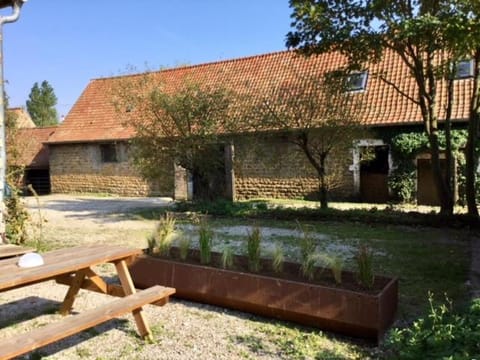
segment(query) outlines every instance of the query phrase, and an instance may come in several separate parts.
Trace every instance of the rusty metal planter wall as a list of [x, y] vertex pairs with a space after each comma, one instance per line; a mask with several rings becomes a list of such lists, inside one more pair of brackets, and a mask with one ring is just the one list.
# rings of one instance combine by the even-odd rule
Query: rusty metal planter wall
[[385, 288], [376, 294], [371, 294], [302, 282], [282, 279], [256, 274], [227, 270], [158, 258], [142, 254], [129, 267], [136, 288], [146, 288], [156, 284], [176, 288], [176, 297], [238, 310], [274, 318], [291, 321], [353, 336], [379, 340], [392, 323], [396, 312], [398, 299], [398, 279], [387, 279]]

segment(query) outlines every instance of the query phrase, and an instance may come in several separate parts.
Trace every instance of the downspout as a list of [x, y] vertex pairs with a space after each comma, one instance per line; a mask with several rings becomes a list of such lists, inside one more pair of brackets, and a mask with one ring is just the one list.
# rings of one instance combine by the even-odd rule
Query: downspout
[[4, 98], [5, 94], [4, 87], [3, 50], [3, 24], [15, 22], [19, 18], [21, 7], [26, 0], [13, 0], [12, 7], [12, 14], [7, 16], [0, 16], [0, 243], [4, 243], [6, 241], [5, 236], [5, 226], [4, 211], [5, 207], [4, 202], [4, 198], [6, 179], [6, 168], [7, 164], [6, 157], [6, 143], [5, 120], [5, 103]]

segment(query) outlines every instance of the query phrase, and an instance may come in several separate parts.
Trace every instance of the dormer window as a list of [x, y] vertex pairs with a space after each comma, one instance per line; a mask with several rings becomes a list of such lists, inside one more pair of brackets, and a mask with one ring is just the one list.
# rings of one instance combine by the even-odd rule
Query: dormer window
[[473, 77], [474, 73], [474, 63], [472, 59], [468, 60], [464, 60], [460, 61], [456, 64], [455, 69], [454, 78], [457, 79], [462, 79], [466, 78]]
[[366, 89], [367, 79], [367, 71], [362, 71], [364, 72], [353, 73], [347, 76], [346, 90], [350, 92], [362, 91]]

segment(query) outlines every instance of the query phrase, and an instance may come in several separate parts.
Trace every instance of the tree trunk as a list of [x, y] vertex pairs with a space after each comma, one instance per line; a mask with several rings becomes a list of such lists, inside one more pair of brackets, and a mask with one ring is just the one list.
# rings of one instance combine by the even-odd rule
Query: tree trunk
[[477, 160], [475, 156], [475, 151], [477, 139], [477, 131], [479, 131], [480, 103], [480, 88], [480, 67], [479, 63], [480, 59], [480, 49], [477, 49], [474, 57], [475, 67], [473, 90], [471, 101], [470, 110], [467, 141], [465, 149], [465, 158], [466, 162], [465, 169], [466, 182], [465, 186], [468, 215], [478, 218], [479, 215], [476, 198], [476, 189], [475, 185]]
[[319, 183], [319, 195], [320, 205], [321, 209], [328, 209], [327, 188], [325, 176], [325, 162], [326, 156], [321, 155], [323, 156], [320, 156], [320, 161], [319, 174], [318, 172], [320, 182]]

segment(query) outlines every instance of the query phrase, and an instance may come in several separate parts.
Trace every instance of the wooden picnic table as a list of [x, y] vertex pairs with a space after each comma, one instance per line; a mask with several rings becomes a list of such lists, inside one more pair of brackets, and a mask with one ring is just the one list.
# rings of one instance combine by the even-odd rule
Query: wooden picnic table
[[[69, 285], [68, 290], [60, 307], [60, 313], [65, 315], [70, 313], [76, 296], [81, 288], [87, 289], [111, 295], [123, 297], [89, 311], [64, 318], [60, 322], [51, 324], [34, 330], [27, 334], [21, 334], [16, 337], [0, 340], [0, 359], [8, 359], [28, 352], [129, 312], [133, 314], [140, 336], [150, 338], [151, 332], [142, 310], [142, 306], [151, 303], [166, 304], [170, 295], [174, 294], [175, 289], [158, 286], [136, 292], [127, 265], [132, 258], [142, 253], [140, 249], [109, 245], [88, 245], [78, 247], [66, 248], [41, 254], [45, 264], [36, 267], [22, 268], [17, 265], [19, 257], [0, 260], [0, 292], [55, 279], [59, 283]], [[121, 285], [108, 284], [94, 271], [93, 267], [105, 263], [114, 263]]]

